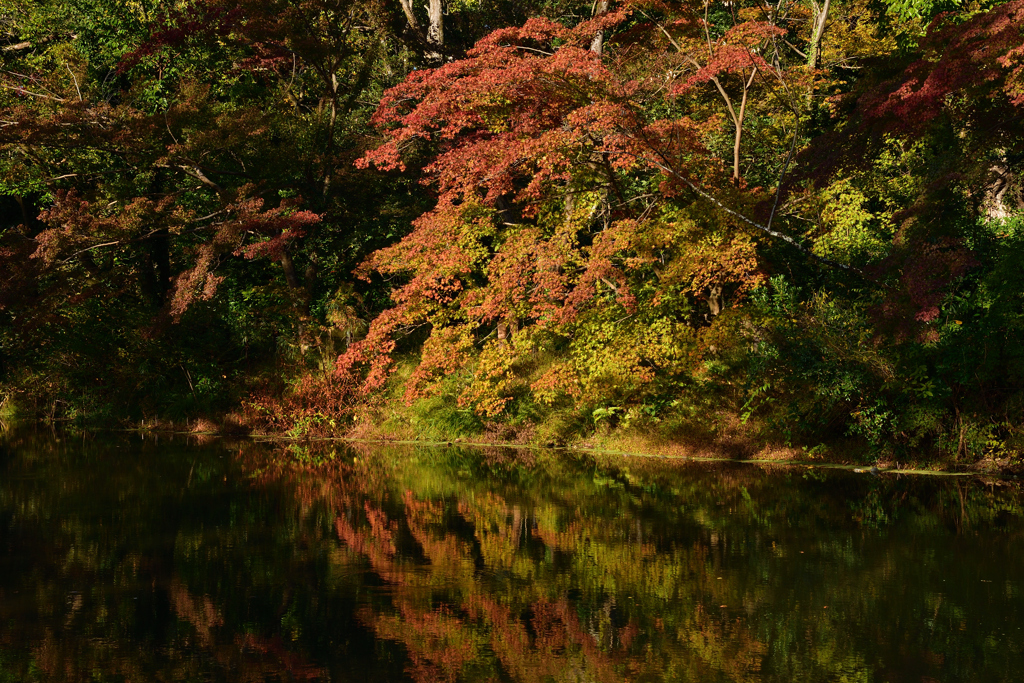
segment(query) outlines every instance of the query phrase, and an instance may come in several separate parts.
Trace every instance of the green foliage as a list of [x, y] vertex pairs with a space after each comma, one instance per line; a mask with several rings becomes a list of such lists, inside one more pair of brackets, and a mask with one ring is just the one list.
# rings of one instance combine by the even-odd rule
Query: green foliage
[[1024, 413], [1023, 227], [1024, 4], [907, 1], [824, 4], [615, 4], [595, 18], [595, 5], [559, 1], [445, 3], [443, 46], [427, 36], [425, 8], [366, 0], [184, 1], [14, 0], [0, 14], [0, 354], [0, 398], [52, 421], [216, 417], [243, 404], [258, 425], [302, 437], [343, 428], [371, 414], [406, 434], [442, 440], [481, 432], [558, 443], [599, 430], [714, 441], [732, 421], [763, 439], [813, 446], [848, 439], [878, 456], [917, 451], [975, 459], [1016, 457]]
[[956, 11], [964, 6], [963, 0], [883, 0], [888, 12], [896, 18], [904, 22], [923, 19], [930, 20], [940, 12]]
[[756, 345], [751, 360], [748, 395], [744, 413], [747, 418], [759, 410], [767, 414], [772, 424], [788, 440], [814, 440], [851, 434], [863, 437], [877, 448], [892, 436], [892, 413], [889, 407], [890, 395], [885, 391], [887, 378], [895, 376], [892, 361], [873, 344], [871, 327], [865, 313], [823, 293], [805, 297], [800, 290], [781, 276], [775, 276], [768, 285], [753, 294], [759, 329], [755, 333]]
[[410, 423], [415, 432], [417, 438], [432, 440], [449, 440], [457, 438], [476, 435], [482, 432], [484, 426], [480, 417], [471, 409], [458, 407], [457, 391], [454, 387], [449, 391], [442, 390], [431, 396], [419, 399], [411, 406]]
[[[333, 295], [350, 282], [349, 272], [370, 250], [401, 232], [406, 207], [419, 201], [402, 177], [389, 179], [342, 172], [359, 151], [370, 109], [357, 99], [372, 98], [395, 79], [398, 54], [382, 55], [375, 47], [387, 33], [370, 39], [354, 23], [379, 19], [367, 3], [345, 7], [345, 20], [324, 23], [326, 14], [309, 24], [303, 14], [317, 9], [301, 3], [165, 3], [146, 0], [126, 8], [100, 0], [16, 3], [2, 18], [6, 39], [17, 44], [1, 80], [0, 107], [17, 121], [4, 129], [0, 159], [0, 192], [13, 200], [0, 226], [0, 257], [5, 263], [0, 306], [2, 343], [10, 359], [0, 367], [0, 381], [25, 393], [25, 403], [50, 417], [133, 418], [155, 414], [176, 419], [223, 413], [267, 370], [302, 373], [360, 330], [337, 319]], [[358, 303], [374, 289], [366, 286], [348, 297]], [[33, 382], [37, 375], [54, 376], [55, 382]], [[335, 3], [323, 0], [323, 12], [333, 12]], [[366, 314], [349, 306], [349, 318]], [[291, 50], [286, 67], [280, 50]]]

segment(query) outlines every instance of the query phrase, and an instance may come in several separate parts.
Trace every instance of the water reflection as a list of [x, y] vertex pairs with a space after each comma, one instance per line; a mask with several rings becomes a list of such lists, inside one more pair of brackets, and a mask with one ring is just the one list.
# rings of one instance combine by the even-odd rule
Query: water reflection
[[1011, 681], [1022, 667], [1021, 498], [1019, 488], [964, 481], [637, 459], [607, 459], [528, 451], [305, 446], [285, 456], [270, 445], [47, 438], [11, 436], [0, 454], [0, 682], [105, 680], [558, 681]]

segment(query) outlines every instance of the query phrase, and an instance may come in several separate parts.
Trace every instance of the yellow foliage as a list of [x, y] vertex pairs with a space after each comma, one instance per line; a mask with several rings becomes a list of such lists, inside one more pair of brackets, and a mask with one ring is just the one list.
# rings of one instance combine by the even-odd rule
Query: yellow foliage
[[831, 184], [822, 194], [822, 205], [820, 216], [823, 233], [814, 240], [814, 253], [844, 263], [877, 259], [885, 255], [891, 233], [890, 216], [888, 212], [876, 214], [868, 210], [868, 198], [846, 178]]

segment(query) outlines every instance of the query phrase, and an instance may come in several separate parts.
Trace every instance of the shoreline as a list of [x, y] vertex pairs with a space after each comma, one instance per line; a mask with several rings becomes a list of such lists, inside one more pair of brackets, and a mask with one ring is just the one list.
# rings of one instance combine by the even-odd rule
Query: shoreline
[[746, 454], [715, 455], [716, 450], [725, 451], [736, 444], [690, 443], [683, 441], [646, 440], [635, 435], [594, 435], [589, 439], [561, 444], [543, 444], [495, 439], [479, 436], [450, 439], [418, 439], [379, 431], [376, 427], [368, 430], [355, 427], [347, 433], [332, 436], [318, 435], [293, 436], [251, 431], [238, 424], [219, 424], [200, 418], [193, 425], [164, 421], [117, 427], [82, 427], [87, 431], [165, 435], [206, 438], [243, 439], [255, 442], [288, 444], [331, 443], [400, 446], [491, 448], [503, 448], [526, 451], [560, 451], [604, 457], [702, 463], [730, 463], [761, 466], [778, 466], [847, 471], [859, 473], [955, 477], [981, 476], [1010, 481], [1024, 475], [1024, 465], [987, 458], [968, 464], [937, 460], [929, 462], [917, 461], [896, 462], [876, 459], [872, 462], [855, 462], [840, 452], [800, 456], [807, 453], [806, 449], [775, 445], [765, 445], [759, 449], [745, 448]]
[[[418, 446], [432, 448], [503, 448], [526, 451], [553, 451], [609, 457], [700, 463], [729, 463], [762, 466], [766, 465], [844, 471], [867, 474], [912, 475], [946, 477], [970, 477], [985, 476], [1013, 481], [1018, 475], [1018, 469], [1004, 467], [992, 460], [983, 460], [973, 465], [953, 469], [946, 463], [934, 463], [935, 469], [920, 466], [918, 462], [909, 467], [843, 462], [820, 457], [812, 459], [757, 457], [734, 457], [699, 454], [670, 454], [648, 451], [596, 446], [585, 443], [549, 446], [527, 443], [462, 438], [450, 440], [400, 438], [383, 435], [375, 438], [351, 435], [294, 437], [262, 433], [239, 434], [220, 431], [200, 431], [171, 428], [124, 428], [111, 431], [217, 438], [244, 438], [255, 442], [288, 444], [321, 443], [360, 444], [386, 446]], [[676, 449], [688, 447], [684, 442], [668, 444]], [[764, 448], [761, 452], [779, 452]]]

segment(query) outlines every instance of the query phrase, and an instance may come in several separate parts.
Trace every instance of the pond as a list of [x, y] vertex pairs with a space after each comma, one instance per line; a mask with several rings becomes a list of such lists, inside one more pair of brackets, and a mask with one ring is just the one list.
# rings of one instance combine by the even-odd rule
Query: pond
[[319, 444], [287, 447], [257, 442], [23, 433], [8, 434], [0, 453], [0, 681], [571, 681], [1016, 681], [1024, 670], [1024, 520], [1017, 482], [993, 483], [967, 478], [859, 474], [829, 469], [600, 456], [554, 451]]

